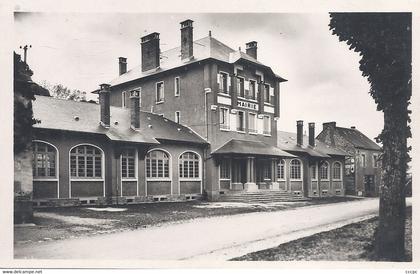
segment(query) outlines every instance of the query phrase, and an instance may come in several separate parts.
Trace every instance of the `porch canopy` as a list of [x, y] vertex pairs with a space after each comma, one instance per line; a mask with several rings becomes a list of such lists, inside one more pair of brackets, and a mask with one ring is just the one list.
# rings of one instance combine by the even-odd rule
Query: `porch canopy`
[[279, 148], [265, 143], [260, 141], [254, 141], [244, 140], [232, 139], [226, 143], [219, 148], [212, 152], [211, 154], [216, 155], [229, 154], [240, 155], [269, 156], [280, 157], [295, 158], [296, 156], [285, 151]]

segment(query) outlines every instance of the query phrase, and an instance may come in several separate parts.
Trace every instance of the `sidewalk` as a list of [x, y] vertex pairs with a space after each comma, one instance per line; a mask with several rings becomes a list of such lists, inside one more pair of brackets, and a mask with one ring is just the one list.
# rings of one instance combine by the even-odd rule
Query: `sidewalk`
[[[365, 199], [349, 202], [305, 207], [294, 209], [274, 212], [252, 213], [238, 215], [198, 219], [184, 223], [163, 225], [164, 226], [118, 233], [114, 234], [29, 245], [23, 245], [15, 248], [15, 258], [60, 259], [111, 259], [115, 260], [128, 259], [161, 260], [202, 259], [225, 260], [251, 252], [272, 247], [291, 240], [334, 228], [376, 215], [378, 211], [379, 199]], [[407, 205], [411, 205], [411, 199], [407, 199]]]

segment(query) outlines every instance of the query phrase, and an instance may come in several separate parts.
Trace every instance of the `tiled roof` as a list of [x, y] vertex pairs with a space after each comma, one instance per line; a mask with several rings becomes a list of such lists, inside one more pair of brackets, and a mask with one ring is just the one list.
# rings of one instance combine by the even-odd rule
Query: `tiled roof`
[[36, 128], [62, 130], [85, 133], [93, 133], [106, 135], [111, 140], [128, 142], [158, 144], [160, 140], [168, 140], [204, 144], [206, 141], [186, 127], [158, 115], [142, 111], [140, 115], [140, 129], [136, 131], [130, 128], [130, 110], [125, 108], [113, 107], [110, 108], [111, 116], [111, 124], [109, 129], [104, 128], [99, 124], [100, 118], [100, 105], [91, 103], [70, 101], [43, 96], [35, 96], [36, 100], [33, 103], [34, 118], [38, 119], [42, 122], [33, 126]]
[[219, 148], [212, 152], [212, 154], [220, 154], [255, 155], [265, 155], [269, 156], [290, 157], [295, 157], [295, 156], [278, 148], [260, 141], [252, 141], [244, 140], [232, 139], [227, 142]]
[[250, 62], [252, 62], [263, 67], [268, 70], [281, 80], [287, 81], [273, 72], [270, 67], [264, 65], [254, 58], [243, 52], [234, 50], [211, 36], [209, 36], [193, 41], [193, 54], [194, 58], [186, 61], [182, 61], [180, 55], [180, 47], [161, 52], [160, 67], [154, 70], [143, 72], [141, 70], [141, 66], [138, 66], [130, 70], [108, 83], [112, 86], [115, 86], [124, 83], [142, 78], [175, 68], [200, 61], [211, 58], [229, 63], [234, 63], [241, 59]]
[[304, 135], [303, 138], [303, 142], [302, 146], [297, 146], [297, 134], [295, 133], [286, 132], [282, 131], [277, 132], [278, 143], [278, 147], [283, 150], [293, 153], [294, 152], [301, 152], [306, 153], [314, 157], [328, 158], [332, 155], [344, 156], [348, 154], [339, 148], [335, 148], [331, 147], [324, 143], [316, 139], [315, 140], [315, 147], [309, 146], [308, 141], [309, 141], [308, 136]]
[[339, 127], [335, 127], [335, 129], [339, 135], [340, 135], [352, 144], [357, 148], [367, 149], [374, 150], [381, 150], [381, 147], [358, 130], [356, 129], [347, 128]]

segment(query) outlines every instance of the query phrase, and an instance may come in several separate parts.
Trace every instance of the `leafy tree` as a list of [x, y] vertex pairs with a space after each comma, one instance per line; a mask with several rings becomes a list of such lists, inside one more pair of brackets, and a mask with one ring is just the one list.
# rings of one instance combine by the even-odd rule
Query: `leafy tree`
[[401, 261], [405, 259], [404, 235], [405, 231], [405, 187], [407, 176], [407, 164], [410, 160], [409, 153], [410, 149], [407, 145], [407, 138], [412, 137], [409, 125], [411, 112], [408, 108], [412, 92], [411, 68], [411, 13], [331, 13], [329, 26], [333, 34], [338, 36], [340, 41], [346, 41], [351, 50], [359, 53], [361, 57], [359, 67], [363, 76], [367, 78], [371, 86], [370, 93], [377, 105], [377, 110], [384, 112], [384, 128], [376, 140], [383, 144], [383, 154], [381, 158], [382, 170], [382, 181], [380, 187], [379, 225], [377, 229], [374, 244], [375, 260]]
[[69, 100], [78, 101], [86, 101], [86, 92], [83, 92], [77, 89], [73, 89], [73, 90], [61, 84], [52, 85], [48, 83], [44, 80], [41, 84], [45, 89], [49, 90], [51, 96], [56, 98]]
[[14, 53], [14, 150], [15, 154], [19, 153], [25, 150], [30, 146], [32, 137], [32, 125], [37, 122], [33, 117], [32, 104], [32, 100], [35, 100], [34, 93], [39, 90], [39, 86], [31, 80], [32, 72], [27, 64], [22, 61], [20, 55]]

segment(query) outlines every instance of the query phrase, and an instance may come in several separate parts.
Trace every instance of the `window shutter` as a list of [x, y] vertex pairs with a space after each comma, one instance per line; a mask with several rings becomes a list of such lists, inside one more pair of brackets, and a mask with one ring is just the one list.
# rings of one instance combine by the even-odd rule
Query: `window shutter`
[[235, 131], [236, 131], [237, 123], [237, 116], [236, 118], [237, 114], [235, 113], [231, 113], [229, 114], [230, 116], [230, 130]]
[[263, 127], [264, 127], [263, 123], [263, 119], [259, 118], [255, 119], [257, 120], [257, 133], [259, 134], [263, 134]]
[[245, 80], [244, 83], [244, 88], [245, 90], [249, 90], [249, 81]]
[[228, 74], [227, 77], [227, 92], [231, 91], [230, 90], [231, 82], [231, 78]]
[[270, 86], [269, 90], [269, 94], [270, 96], [274, 96], [274, 88]]

